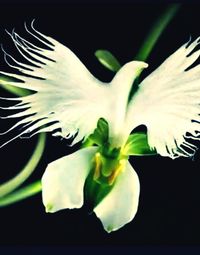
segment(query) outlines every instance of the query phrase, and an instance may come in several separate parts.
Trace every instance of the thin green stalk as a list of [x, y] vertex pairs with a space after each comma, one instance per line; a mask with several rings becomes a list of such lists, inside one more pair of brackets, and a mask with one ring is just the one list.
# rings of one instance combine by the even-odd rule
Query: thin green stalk
[[0, 198], [0, 207], [8, 206], [9, 205], [20, 201], [34, 195], [35, 195], [42, 191], [40, 190], [42, 189], [41, 182], [39, 179], [38, 181], [37, 181], [22, 188], [2, 198]]
[[145, 39], [143, 44], [138, 52], [138, 53], [134, 59], [136, 60], [145, 61], [148, 57], [159, 38], [162, 33], [167, 26], [175, 15], [179, 9], [181, 5], [179, 4], [170, 4], [163, 14], [159, 17], [153, 25], [151, 29], [147, 35]]
[[39, 162], [42, 156], [45, 146], [46, 134], [42, 133], [38, 138], [38, 141], [35, 149], [31, 157], [25, 166], [21, 171], [20, 173], [15, 176], [15, 177], [1, 185], [0, 186], [0, 197], [2, 197], [8, 194], [20, 186], [32, 173], [35, 169]]
[[9, 82], [13, 82], [14, 80], [1, 75], [0, 78], [0, 86], [4, 89], [13, 94], [19, 96], [26, 96], [32, 93], [31, 92], [31, 91], [17, 87], [10, 85], [9, 86]]
[[[149, 56], [153, 48], [157, 42], [162, 33], [167, 26], [173, 18], [181, 6], [181, 4], [170, 4], [163, 14], [156, 20], [151, 29], [147, 35], [145, 39], [134, 60], [145, 61]], [[131, 100], [133, 95], [136, 91], [138, 88], [140, 74], [140, 72], [138, 76], [135, 80], [129, 95], [129, 101]]]
[[8, 84], [0, 84], [1, 87], [11, 93], [18, 96], [26, 96], [30, 94], [30, 91], [23, 89], [12, 86]]

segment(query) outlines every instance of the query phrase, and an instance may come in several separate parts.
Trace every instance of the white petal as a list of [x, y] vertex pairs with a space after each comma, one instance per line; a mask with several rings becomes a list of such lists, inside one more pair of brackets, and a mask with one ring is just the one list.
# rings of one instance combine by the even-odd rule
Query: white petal
[[[44, 44], [50, 49], [45, 49], [34, 45], [14, 32], [9, 34], [18, 50], [26, 60], [28, 60], [29, 64], [21, 63], [4, 51], [5, 55], [5, 59], [9, 66], [21, 72], [23, 74], [0, 72], [0, 73], [20, 80], [17, 82], [10, 82], [9, 85], [28, 89], [35, 91], [36, 93], [29, 96], [20, 98], [22, 103], [26, 103], [27, 109], [16, 115], [7, 117], [22, 117], [33, 116], [29, 120], [29, 124], [35, 124], [31, 131], [44, 128], [44, 124], [39, 120], [46, 118], [45, 124], [53, 125], [56, 122], [60, 123], [50, 131], [58, 133], [56, 129], [61, 128], [60, 134], [64, 137], [73, 137], [78, 131], [78, 135], [73, 142], [77, 142], [93, 132], [99, 118], [103, 117], [107, 119], [108, 88], [101, 82], [94, 77], [81, 62], [72, 51], [55, 40], [50, 37], [42, 35], [32, 27], [32, 33], [26, 28], [28, 32], [37, 39], [39, 44]], [[29, 133], [30, 129], [25, 129], [23, 134]], [[17, 110], [21, 108], [17, 105], [12, 109]], [[0, 83], [7, 83], [2, 81]]]
[[197, 51], [191, 54], [191, 52], [199, 43], [199, 37], [197, 40], [190, 45], [186, 44], [181, 47], [173, 54], [158, 68], [141, 83], [138, 90], [129, 105], [126, 126], [130, 132], [135, 127], [142, 124], [147, 126], [148, 136], [148, 142], [151, 147], [156, 149], [159, 154], [173, 158], [180, 156], [192, 156], [197, 148], [190, 142], [185, 140], [186, 133], [190, 133], [190, 138], [195, 139], [199, 139], [200, 124], [199, 126], [200, 118], [200, 66], [198, 65], [185, 71], [200, 55], [200, 50]]
[[[52, 38], [44, 35], [37, 31], [31, 23], [32, 32], [25, 26], [26, 30], [29, 34], [37, 39], [39, 44], [45, 45], [48, 48], [43, 48], [35, 45], [17, 34], [16, 32], [8, 33], [13, 41], [18, 51], [25, 59], [28, 64], [22, 63], [18, 61], [3, 49], [5, 55], [4, 57], [7, 64], [15, 70], [22, 73], [18, 74], [0, 71], [1, 74], [18, 79], [18, 82], [13, 81], [8, 84], [12, 86], [28, 89], [37, 92], [31, 96], [19, 98], [28, 108], [18, 114], [7, 116], [7, 118], [12, 118], [22, 117], [26, 118], [20, 122], [23, 132], [17, 136], [33, 133], [31, 135], [44, 131], [44, 125], [52, 126], [47, 130], [55, 135], [60, 135], [65, 138], [75, 137], [73, 143], [78, 142], [92, 133], [96, 127], [97, 122], [99, 118], [103, 118], [107, 120], [110, 126], [110, 139], [116, 141], [116, 137], [121, 136], [122, 124], [125, 118], [128, 97], [132, 83], [136, 76], [139, 70], [147, 66], [147, 64], [139, 61], [133, 61], [123, 66], [110, 83], [105, 83], [101, 82], [94, 77], [81, 62], [72, 51]], [[16, 105], [11, 109], [16, 110], [20, 110], [21, 106]], [[116, 146], [121, 146], [122, 141], [117, 141]], [[1, 83], [7, 84], [8, 82], [0, 80]], [[27, 130], [26, 124], [30, 124]], [[46, 120], [41, 122], [45, 118]], [[56, 121], [57, 125], [54, 125]]]
[[[129, 135], [129, 133], [124, 135], [124, 122], [126, 114], [127, 109], [127, 105], [130, 92], [133, 82], [137, 76], [143, 69], [148, 67], [148, 64], [144, 62], [140, 61], [133, 61], [126, 63], [117, 73], [111, 82], [111, 90], [109, 98], [110, 102], [110, 110], [111, 108], [110, 114], [108, 119], [107, 119], [110, 125], [109, 126], [109, 131], [110, 141], [114, 147], [119, 147], [123, 145], [126, 141], [126, 135]], [[112, 100], [113, 94], [114, 96], [114, 100]]]
[[128, 161], [127, 165], [124, 171], [118, 176], [113, 188], [109, 194], [101, 201], [94, 210], [96, 214], [100, 219], [106, 231], [109, 232], [117, 230], [132, 220], [137, 212], [139, 196], [140, 188], [138, 176]]
[[46, 208], [46, 212], [55, 212], [59, 210], [68, 208], [71, 209], [76, 208], [80, 208], [83, 204], [83, 189], [85, 181], [90, 170], [91, 170], [92, 160], [97, 149], [94, 147], [90, 147], [79, 150], [68, 156], [59, 159], [49, 164], [42, 178], [42, 192], [43, 202]]

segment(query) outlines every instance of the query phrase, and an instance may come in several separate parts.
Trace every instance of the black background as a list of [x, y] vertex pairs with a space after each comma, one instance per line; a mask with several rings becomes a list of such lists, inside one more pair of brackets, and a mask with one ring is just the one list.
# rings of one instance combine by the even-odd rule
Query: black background
[[[131, 157], [131, 162], [140, 177], [141, 189], [140, 201], [138, 213], [133, 221], [118, 231], [108, 234], [104, 231], [99, 220], [93, 215], [89, 215], [85, 207], [78, 210], [66, 210], [53, 214], [46, 214], [39, 195], [8, 207], [0, 209], [0, 245], [118, 245], [122, 246], [133, 245], [200, 245], [200, 155], [197, 150], [194, 160], [184, 158], [173, 160], [159, 156], [153, 157]], [[35, 2], [30, 3], [16, 2], [1, 3], [0, 28], [0, 41], [8, 51], [14, 55], [16, 51], [4, 29], [11, 31], [14, 26], [19, 35], [26, 36], [23, 24], [25, 20], [28, 24], [35, 18], [35, 27], [40, 31], [56, 39], [74, 51], [93, 74], [98, 78], [104, 81], [108, 81], [113, 77], [113, 73], [105, 69], [94, 57], [94, 51], [100, 48], [110, 50], [123, 64], [133, 59], [151, 26], [153, 22], [165, 9], [169, 3], [152, 3], [142, 2], [138, 3], [122, 1], [110, 2], [51, 2]], [[188, 4], [184, 3], [179, 12], [162, 35], [148, 60], [149, 66], [146, 74], [155, 68], [170, 54], [189, 39], [190, 34], [195, 39], [199, 34], [199, 20], [200, 4]], [[0, 179], [2, 183], [17, 173], [29, 158], [37, 140], [37, 137], [30, 139], [19, 139], [0, 150], [0, 160], [1, 164]], [[39, 166], [27, 183], [41, 178], [47, 163], [75, 150], [75, 148], [69, 148], [66, 141], [48, 136], [46, 149], [41, 162]], [[1, 120], [0, 129], [5, 130], [11, 123], [7, 120]], [[0, 68], [6, 70], [2, 53], [0, 59]], [[9, 95], [2, 90], [1, 95]], [[0, 137], [0, 141], [4, 141], [6, 137]]]

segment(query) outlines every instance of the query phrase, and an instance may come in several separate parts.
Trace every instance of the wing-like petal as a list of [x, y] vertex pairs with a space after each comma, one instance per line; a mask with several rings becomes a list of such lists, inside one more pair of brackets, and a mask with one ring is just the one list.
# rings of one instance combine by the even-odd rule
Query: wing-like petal
[[[23, 103], [15, 105], [12, 109], [16, 110], [21, 109], [21, 104], [27, 108], [16, 115], [7, 116], [10, 117], [24, 117], [20, 124], [30, 124], [29, 128], [27, 128], [20, 134], [25, 134], [39, 130], [39, 133], [44, 126], [49, 124], [48, 132], [55, 132], [63, 137], [69, 137], [77, 135], [74, 142], [77, 142], [94, 131], [98, 119], [102, 117], [106, 118], [106, 102], [110, 99], [107, 95], [107, 87], [93, 76], [75, 55], [72, 51], [55, 40], [48, 36], [43, 35], [32, 26], [32, 32], [26, 28], [27, 32], [37, 39], [39, 43], [46, 47], [42, 48], [35, 45], [13, 32], [9, 34], [19, 52], [29, 64], [21, 63], [5, 52], [5, 59], [9, 66], [20, 72], [20, 74], [12, 73], [0, 72], [1, 74], [18, 79], [18, 81], [9, 82], [10, 85], [35, 91], [36, 93], [18, 99]], [[56, 132], [59, 127], [62, 132]], [[58, 125], [54, 125], [56, 121]]]
[[98, 204], [94, 210], [97, 216], [101, 221], [106, 231], [109, 232], [117, 230], [129, 222], [133, 219], [137, 211], [139, 198], [140, 186], [138, 177], [136, 173], [128, 161], [126, 167], [122, 173], [118, 176], [113, 188], [109, 194]]
[[181, 156], [189, 157], [193, 155], [197, 147], [191, 143], [191, 140], [187, 140], [187, 137], [193, 139], [199, 139], [200, 121], [200, 65], [191, 68], [191, 65], [196, 61], [200, 54], [200, 50], [194, 51], [196, 46], [199, 44], [199, 37], [193, 43], [184, 45], [163, 62], [163, 64], [143, 80], [128, 107], [127, 120], [126, 125], [129, 131], [139, 125], [146, 125], [148, 133], [148, 142], [151, 147], [156, 149], [159, 154], [173, 158]]
[[92, 159], [97, 149], [94, 147], [88, 147], [78, 151], [70, 155], [59, 159], [49, 164], [42, 178], [42, 192], [43, 202], [46, 208], [46, 212], [55, 212], [59, 210], [66, 209], [80, 208], [83, 204], [83, 189], [85, 181], [92, 166]]

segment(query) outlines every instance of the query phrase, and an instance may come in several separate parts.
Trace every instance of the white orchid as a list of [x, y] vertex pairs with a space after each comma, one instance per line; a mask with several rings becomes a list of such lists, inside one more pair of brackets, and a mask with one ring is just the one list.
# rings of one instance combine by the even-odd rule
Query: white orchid
[[[6, 118], [23, 118], [8, 131], [21, 127], [22, 131], [17, 137], [25, 135], [32, 135], [42, 132], [51, 132], [55, 136], [66, 138], [74, 137], [73, 144], [81, 141], [92, 140], [92, 145], [81, 149], [74, 153], [59, 159], [49, 164], [42, 178], [43, 202], [48, 212], [54, 212], [67, 208], [80, 208], [83, 204], [85, 182], [88, 180], [99, 189], [99, 194], [93, 194], [96, 198], [94, 211], [101, 221], [106, 231], [110, 232], [118, 229], [133, 219], [137, 211], [140, 187], [138, 177], [128, 160], [129, 155], [137, 155], [137, 150], [142, 154], [150, 154], [156, 152], [163, 156], [167, 156], [173, 159], [180, 156], [189, 157], [195, 153], [196, 147], [191, 140], [199, 140], [200, 86], [200, 69], [199, 65], [188, 70], [199, 56], [199, 51], [193, 52], [195, 48], [199, 43], [199, 38], [192, 43], [187, 43], [182, 46], [159, 67], [141, 82], [138, 89], [129, 101], [129, 96], [132, 85], [138, 74], [149, 64], [139, 61], [132, 61], [124, 65], [117, 73], [110, 83], [101, 82], [92, 75], [75, 55], [72, 51], [55, 40], [40, 33], [32, 25], [32, 32], [26, 28], [27, 32], [37, 39], [45, 48], [37, 46], [23, 38], [13, 31], [10, 35], [17, 49], [29, 64], [21, 63], [5, 52], [5, 59], [9, 66], [23, 74], [0, 72], [1, 74], [18, 79], [8, 84], [13, 86], [31, 90], [36, 93], [23, 97], [13, 98], [5, 98], [8, 100], [21, 101], [15, 105], [8, 108], [10, 110], [19, 110], [21, 111]], [[130, 134], [134, 128], [144, 124], [147, 128], [148, 145], [144, 134]]]

